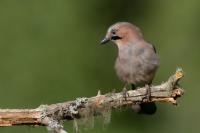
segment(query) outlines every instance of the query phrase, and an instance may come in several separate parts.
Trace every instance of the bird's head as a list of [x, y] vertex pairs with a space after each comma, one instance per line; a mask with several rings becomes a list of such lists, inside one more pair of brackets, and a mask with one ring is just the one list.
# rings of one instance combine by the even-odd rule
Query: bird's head
[[127, 22], [119, 22], [109, 27], [107, 33], [105, 37], [101, 42], [101, 44], [106, 44], [110, 41], [112, 41], [119, 46], [120, 45], [132, 44], [137, 41], [141, 39], [143, 39], [143, 37], [139, 29], [140, 28], [138, 28], [132, 24]]

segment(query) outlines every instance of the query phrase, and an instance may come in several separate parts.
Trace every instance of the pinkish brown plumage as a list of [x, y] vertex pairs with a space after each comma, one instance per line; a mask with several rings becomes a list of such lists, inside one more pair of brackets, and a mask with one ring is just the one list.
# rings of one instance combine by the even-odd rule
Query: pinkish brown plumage
[[[134, 84], [135, 86], [139, 86], [148, 84], [149, 85], [151, 84], [154, 77], [157, 69], [159, 65], [159, 60], [155, 50], [154, 46], [144, 40], [142, 33], [141, 33], [139, 28], [127, 22], [119, 22], [109, 27], [106, 36], [102, 42], [100, 42], [104, 44], [111, 40], [112, 41], [117, 45], [118, 49], [118, 56], [116, 60], [115, 66], [116, 72], [118, 76], [124, 83], [129, 84]], [[151, 114], [155, 112], [155, 110], [152, 110], [154, 111], [146, 114]], [[154, 105], [156, 105], [153, 103], [149, 103]], [[146, 103], [145, 106], [146, 108]]]

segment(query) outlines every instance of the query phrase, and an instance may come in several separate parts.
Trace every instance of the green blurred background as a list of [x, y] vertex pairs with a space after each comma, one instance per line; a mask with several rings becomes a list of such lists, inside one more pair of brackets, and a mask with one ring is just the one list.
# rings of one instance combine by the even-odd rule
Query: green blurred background
[[[200, 47], [200, 0], [194, 0], [109, 0], [87, 0], [83, 1], [71, 0], [12, 0], [0, 0], [0, 108], [34, 108], [42, 104], [47, 104], [61, 102], [83, 96], [89, 97], [95, 95], [99, 89], [104, 93], [112, 91], [114, 89], [121, 90], [122, 84], [118, 79], [113, 68], [115, 57], [116, 59], [117, 49], [114, 45], [100, 46], [99, 43], [104, 36], [108, 26], [118, 21], [129, 21], [140, 27], [146, 39], [155, 45], [161, 60], [161, 64], [154, 81], [155, 85], [165, 80], [175, 71], [177, 67], [182, 67], [185, 72], [185, 78], [180, 82], [187, 92], [179, 101], [179, 106], [175, 107], [167, 104], [160, 103], [158, 111], [154, 116], [143, 116], [133, 113], [130, 109], [116, 110], [112, 112], [112, 116], [111, 123], [105, 127], [101, 123], [97, 121], [93, 129], [85, 130], [81, 132], [94, 133], [131, 133], [135, 132], [144, 133], [175, 133], [179, 132], [184, 133], [199, 133], [200, 127], [200, 108], [199, 99], [200, 88], [199, 79], [200, 55], [199, 51]], [[45, 127], [35, 127], [20, 126], [18, 127], [12, 127], [0, 128], [0, 133], [47, 133]], [[65, 122], [65, 128], [70, 132], [74, 132], [72, 122]]]

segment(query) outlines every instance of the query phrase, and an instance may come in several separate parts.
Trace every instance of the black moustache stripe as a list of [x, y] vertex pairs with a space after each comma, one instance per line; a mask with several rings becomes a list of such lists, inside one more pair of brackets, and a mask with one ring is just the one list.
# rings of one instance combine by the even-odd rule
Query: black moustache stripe
[[122, 38], [118, 36], [117, 36], [113, 36], [112, 35], [111, 40], [117, 40]]

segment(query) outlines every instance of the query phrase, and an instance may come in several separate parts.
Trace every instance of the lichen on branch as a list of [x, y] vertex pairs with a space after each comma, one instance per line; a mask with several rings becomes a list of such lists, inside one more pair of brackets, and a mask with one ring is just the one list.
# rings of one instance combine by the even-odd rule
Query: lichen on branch
[[[135, 104], [138, 104], [146, 102], [163, 102], [170, 103], [176, 105], [177, 103], [176, 99], [184, 94], [184, 90], [178, 85], [178, 81], [183, 77], [183, 73], [182, 69], [178, 69], [167, 81], [159, 85], [153, 86], [147, 86], [142, 87], [135, 90], [131, 90], [127, 91], [126, 97], [124, 96], [124, 92], [114, 93], [110, 93], [102, 95], [99, 90], [97, 95], [93, 97], [88, 98], [84, 97], [82, 98], [78, 98], [74, 101], [70, 101], [49, 105], [41, 105], [35, 109], [0, 109], [0, 126], [27, 125], [35, 125], [46, 126], [48, 129], [57, 133], [67, 133], [63, 128], [62, 122], [65, 120], [73, 120], [82, 119], [90, 117], [94, 117], [100, 115], [106, 118], [104, 122], [108, 122], [110, 118], [111, 109], [117, 108], [125, 106], [131, 106]], [[143, 100], [147, 98], [147, 94], [149, 87], [151, 91], [149, 100]], [[77, 127], [76, 121], [75, 126]]]

